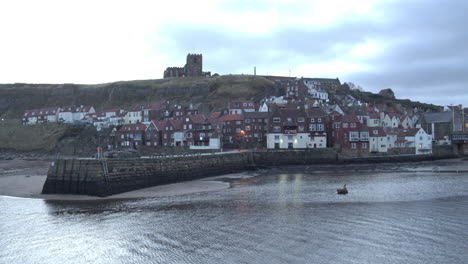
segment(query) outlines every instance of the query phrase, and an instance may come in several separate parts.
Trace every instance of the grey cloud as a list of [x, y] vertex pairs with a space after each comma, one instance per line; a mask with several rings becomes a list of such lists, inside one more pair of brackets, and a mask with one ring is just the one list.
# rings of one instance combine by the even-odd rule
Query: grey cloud
[[[336, 73], [344, 81], [351, 81], [361, 85], [367, 90], [377, 92], [381, 89], [390, 87], [396, 91], [398, 97], [411, 99], [426, 96], [428, 103], [447, 104], [447, 93], [457, 96], [461, 103], [468, 104], [468, 86], [468, 31], [465, 27], [468, 23], [468, 2], [456, 0], [451, 1], [410, 1], [385, 2], [377, 9], [382, 15], [382, 20], [375, 21], [365, 17], [344, 17], [337, 24], [321, 29], [304, 27], [300, 25], [278, 28], [267, 36], [229, 30], [219, 27], [203, 27], [172, 24], [165, 27], [159, 34], [172, 40], [177, 45], [170, 50], [182, 54], [193, 52], [202, 52], [207, 59], [205, 63], [207, 69], [224, 74], [229, 73], [241, 73], [249, 70], [254, 66], [272, 71], [283, 71], [301, 64], [326, 62], [346, 57], [352, 47], [369, 39], [380, 41], [389, 45], [383, 54], [370, 59], [357, 59], [351, 63], [366, 63], [372, 65], [373, 71], [347, 74]], [[270, 8], [262, 4], [249, 8]], [[238, 8], [238, 12], [250, 9]], [[289, 8], [286, 13], [293, 12]]]

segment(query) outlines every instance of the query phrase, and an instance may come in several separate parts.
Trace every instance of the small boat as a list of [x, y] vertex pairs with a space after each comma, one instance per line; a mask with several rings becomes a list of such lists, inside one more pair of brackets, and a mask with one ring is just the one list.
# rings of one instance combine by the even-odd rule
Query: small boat
[[346, 184], [344, 184], [343, 188], [337, 189], [337, 194], [347, 194], [348, 192], [347, 187], [346, 189]]

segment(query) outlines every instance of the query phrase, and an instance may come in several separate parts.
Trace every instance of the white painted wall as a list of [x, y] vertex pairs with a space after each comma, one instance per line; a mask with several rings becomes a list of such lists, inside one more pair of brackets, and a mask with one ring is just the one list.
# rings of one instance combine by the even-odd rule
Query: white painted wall
[[321, 136], [309, 137], [309, 133], [288, 134], [276, 133], [267, 133], [267, 149], [275, 149], [275, 143], [279, 144], [279, 149], [288, 149], [291, 143], [293, 149], [319, 148], [326, 148], [326, 136]]

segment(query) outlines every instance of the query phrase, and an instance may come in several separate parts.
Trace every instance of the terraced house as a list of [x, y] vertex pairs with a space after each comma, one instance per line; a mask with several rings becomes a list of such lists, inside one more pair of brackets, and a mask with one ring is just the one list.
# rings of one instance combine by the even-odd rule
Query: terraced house
[[311, 111], [308, 112], [303, 109], [286, 109], [276, 108], [270, 115], [268, 122], [267, 145], [267, 149], [296, 149], [319, 148], [325, 148], [327, 144], [327, 139], [325, 129], [325, 119], [320, 115], [315, 112]]

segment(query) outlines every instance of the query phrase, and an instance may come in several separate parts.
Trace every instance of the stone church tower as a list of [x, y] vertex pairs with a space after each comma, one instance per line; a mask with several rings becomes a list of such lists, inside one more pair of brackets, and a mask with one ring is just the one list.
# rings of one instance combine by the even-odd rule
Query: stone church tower
[[187, 57], [187, 61], [185, 67], [186, 77], [202, 76], [202, 67], [203, 61], [202, 54], [188, 54]]
[[187, 57], [186, 63], [184, 67], [168, 67], [164, 72], [164, 78], [177, 77], [196, 77], [203, 76], [207, 77], [211, 76], [211, 72], [203, 72], [203, 61], [202, 54], [188, 54]]

